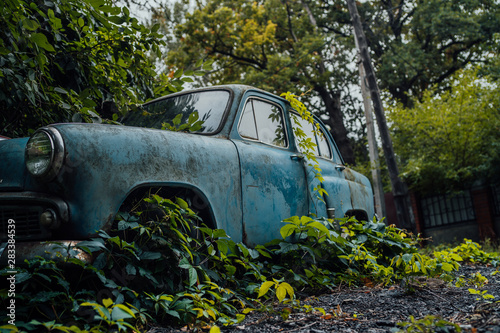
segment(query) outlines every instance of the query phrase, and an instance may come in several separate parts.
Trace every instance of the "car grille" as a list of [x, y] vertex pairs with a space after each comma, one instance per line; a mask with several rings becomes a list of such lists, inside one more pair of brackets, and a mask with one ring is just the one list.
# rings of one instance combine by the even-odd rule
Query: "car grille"
[[0, 207], [0, 239], [3, 243], [7, 240], [8, 232], [9, 219], [15, 220], [15, 240], [22, 240], [41, 239], [51, 234], [48, 232], [39, 225], [39, 217], [43, 210], [43, 207], [23, 206], [8, 206], [6, 207]]

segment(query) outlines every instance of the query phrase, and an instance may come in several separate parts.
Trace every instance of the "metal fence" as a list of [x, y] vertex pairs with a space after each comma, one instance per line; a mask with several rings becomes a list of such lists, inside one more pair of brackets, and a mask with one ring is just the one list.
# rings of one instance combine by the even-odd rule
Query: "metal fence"
[[428, 228], [437, 227], [458, 223], [473, 221], [477, 218], [474, 209], [472, 197], [470, 191], [465, 191], [460, 193], [451, 195], [439, 195], [422, 198], [420, 202], [422, 210], [422, 218], [424, 223], [424, 227]]

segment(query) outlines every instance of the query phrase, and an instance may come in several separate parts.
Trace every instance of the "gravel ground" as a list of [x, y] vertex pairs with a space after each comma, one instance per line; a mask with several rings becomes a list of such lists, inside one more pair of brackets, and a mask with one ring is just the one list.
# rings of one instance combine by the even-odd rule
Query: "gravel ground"
[[[477, 300], [480, 296], [470, 294], [469, 289], [475, 286], [469, 286], [458, 288], [449, 286], [440, 279], [419, 280], [415, 287], [415, 292], [411, 294], [405, 293], [405, 289], [400, 286], [381, 287], [377, 286], [354, 288], [341, 287], [331, 293], [314, 296], [304, 297], [300, 303], [322, 308], [327, 312], [326, 316], [316, 311], [308, 313], [293, 311], [285, 322], [279, 315], [273, 315], [256, 312], [248, 315], [246, 319], [240, 324], [221, 328], [222, 332], [260, 333], [275, 332], [309, 332], [313, 333], [332, 332], [362, 333], [391, 332], [398, 328], [397, 322], [408, 321], [411, 315], [418, 320], [428, 315], [434, 315], [459, 325], [463, 332], [500, 332], [500, 303], [494, 301], [500, 301], [500, 274], [491, 275], [495, 268], [483, 266], [463, 266], [457, 274], [469, 277], [477, 271], [489, 279], [488, 283], [484, 287], [475, 289], [487, 290], [495, 299], [487, 301], [483, 299]], [[157, 328], [150, 328], [149, 333], [166, 333], [189, 331], [185, 328]], [[428, 332], [456, 332], [450, 326], [448, 330], [436, 329]], [[280, 309], [278, 304], [275, 309]]]

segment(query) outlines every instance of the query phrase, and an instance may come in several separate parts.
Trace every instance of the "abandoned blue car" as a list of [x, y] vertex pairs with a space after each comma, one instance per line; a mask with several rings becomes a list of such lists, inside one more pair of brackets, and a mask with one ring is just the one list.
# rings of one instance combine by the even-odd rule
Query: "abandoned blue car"
[[[123, 125], [76, 123], [55, 124], [38, 129], [30, 138], [0, 140], [0, 237], [4, 247], [9, 238], [9, 224], [15, 224], [16, 253], [18, 257], [49, 250], [50, 245], [40, 245], [40, 241], [57, 240], [68, 242], [85, 239], [97, 234], [98, 229], [109, 230], [121, 205], [152, 189], [161, 189], [163, 196], [180, 196], [190, 203], [208, 226], [225, 230], [232, 239], [252, 246], [280, 238], [281, 221], [287, 217], [313, 214], [319, 217], [334, 217], [355, 216], [359, 219], [371, 219], [374, 214], [372, 187], [367, 178], [345, 167], [336, 145], [326, 127], [316, 118], [321, 133], [315, 132], [312, 125], [298, 116], [285, 99], [252, 87], [237, 85], [228, 85], [180, 92], [150, 102], [120, 120]], [[294, 135], [293, 127], [298, 125], [316, 145], [315, 152], [324, 181], [320, 186], [329, 194], [320, 196], [314, 188], [319, 184]], [[162, 130], [166, 123], [178, 127], [196, 120], [196, 133]]]

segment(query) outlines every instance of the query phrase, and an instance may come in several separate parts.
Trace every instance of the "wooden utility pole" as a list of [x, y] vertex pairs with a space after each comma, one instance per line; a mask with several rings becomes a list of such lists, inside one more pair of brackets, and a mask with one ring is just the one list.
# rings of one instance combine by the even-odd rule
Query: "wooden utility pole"
[[362, 27], [360, 18], [356, 7], [355, 0], [346, 0], [354, 28], [354, 32], [363, 66], [366, 74], [366, 82], [369, 88], [374, 111], [376, 118], [381, 138], [384, 153], [389, 173], [398, 221], [402, 227], [416, 234], [416, 228], [414, 219], [411, 208], [407, 185], [401, 181], [393, 149], [392, 142], [389, 132], [374, 70], [371, 61], [365, 36]]
[[[369, 153], [370, 161], [370, 166], [372, 177], [375, 202], [375, 211], [379, 218], [386, 217], [385, 200], [381, 176], [378, 148], [377, 146], [371, 102], [367, 85], [365, 71], [360, 60], [359, 67], [360, 83], [363, 101], [364, 105]], [[356, 45], [357, 47], [357, 40]]]

